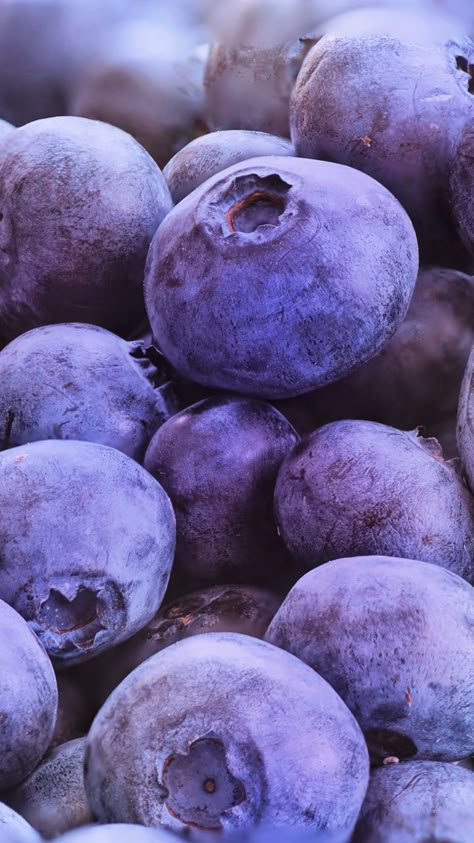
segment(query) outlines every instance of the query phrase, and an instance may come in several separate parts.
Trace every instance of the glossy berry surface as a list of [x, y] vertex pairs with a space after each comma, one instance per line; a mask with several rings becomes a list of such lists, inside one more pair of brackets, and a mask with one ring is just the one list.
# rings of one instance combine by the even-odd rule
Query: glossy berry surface
[[14, 340], [0, 352], [0, 379], [2, 386], [0, 397], [0, 444], [4, 449], [34, 441], [52, 439], [85, 440], [113, 447], [140, 461], [154, 432], [176, 409], [171, 386], [162, 385], [160, 374], [147, 357], [145, 349], [139, 342], [130, 343], [99, 327], [77, 323], [39, 327]]
[[278, 536], [273, 516], [273, 496], [277, 474], [282, 461], [299, 438], [287, 420], [269, 404], [251, 399], [234, 397], [215, 397], [195, 404], [173, 417], [158, 430], [147, 449], [144, 465], [166, 490], [173, 504], [177, 521], [177, 542], [173, 573], [198, 583], [255, 582], [267, 580], [287, 562], [287, 554]]
[[142, 281], [145, 259], [151, 239], [172, 204], [168, 189], [159, 168], [145, 151], [131, 136], [109, 125], [77, 117], [57, 117], [36, 121], [9, 133], [2, 142], [0, 153], [0, 213], [2, 217], [0, 232], [0, 339], [4, 344], [28, 329], [55, 322], [82, 321], [100, 325], [120, 333], [133, 326], [143, 315]]
[[368, 762], [366, 747], [356, 722], [332, 689], [314, 672], [288, 654], [254, 638], [233, 633], [210, 633], [183, 640], [142, 663], [113, 693], [98, 714], [89, 733], [86, 766], [86, 788], [93, 811], [100, 821], [129, 821], [168, 826], [198, 839], [199, 830], [229, 831], [262, 823], [351, 832], [367, 786]]
[[0, 599], [0, 697], [1, 701], [0, 738], [0, 792], [15, 785], [28, 775], [39, 762], [46, 751], [53, 734], [57, 708], [58, 695], [55, 675], [49, 659], [36, 637], [22, 618], [9, 606]]
[[437, 440], [423, 438], [418, 432], [401, 431], [376, 423], [356, 420], [335, 422], [318, 429], [298, 444], [282, 464], [275, 489], [275, 513], [281, 535], [292, 555], [309, 569], [330, 560], [346, 556], [376, 555], [401, 556], [440, 565], [473, 582], [474, 503], [455, 465], [445, 462]]
[[306, 574], [292, 589], [269, 626], [265, 639], [295, 654], [323, 676], [343, 698], [363, 729], [374, 761], [380, 763], [388, 758], [450, 761], [469, 757], [474, 751], [474, 700], [473, 665], [469, 655], [474, 645], [474, 589], [457, 575], [429, 563], [374, 555], [332, 561]]
[[[340, 378], [371, 357], [389, 340], [406, 314], [418, 272], [418, 249], [412, 225], [400, 205], [381, 185], [357, 171], [334, 164], [293, 158], [266, 157], [235, 165], [212, 178], [175, 207], [163, 223], [152, 242], [146, 268], [145, 289], [148, 315], [156, 342], [181, 375], [200, 384], [268, 398], [282, 398], [303, 393]], [[189, 275], [187, 258], [193, 254], [193, 274]]]
[[175, 519], [169, 499], [163, 489], [147, 472], [128, 457], [114, 449], [93, 443], [49, 440], [7, 450], [0, 455], [0, 531], [3, 539], [2, 562], [0, 569], [0, 596], [23, 615], [57, 663], [70, 664], [84, 660], [130, 636], [152, 618], [161, 603], [169, 578], [175, 543]]

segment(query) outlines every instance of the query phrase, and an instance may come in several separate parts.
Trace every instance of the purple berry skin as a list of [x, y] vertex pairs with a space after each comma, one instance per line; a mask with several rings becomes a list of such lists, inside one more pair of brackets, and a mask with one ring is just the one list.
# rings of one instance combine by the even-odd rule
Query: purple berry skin
[[157, 828], [147, 828], [134, 824], [110, 824], [89, 826], [69, 832], [56, 839], [58, 843], [177, 843], [176, 836]]
[[474, 102], [469, 64], [474, 61], [474, 43], [469, 39], [447, 39], [442, 43], [418, 44], [410, 39], [404, 41], [387, 36], [341, 37], [327, 35], [307, 55], [293, 90], [290, 111], [291, 135], [297, 155], [334, 161], [351, 166], [372, 176], [386, 186], [400, 201], [410, 215], [418, 235], [422, 260], [463, 269], [473, 264], [456, 233], [449, 205], [449, 165], [457, 137], [466, 121], [474, 114]]
[[0, 802], [0, 838], [3, 843], [41, 843], [40, 837], [34, 829], [19, 815], [8, 806]]
[[80, 738], [53, 749], [27, 778], [5, 796], [7, 803], [29, 822], [44, 838], [49, 840], [69, 830], [94, 821], [85, 793], [83, 767], [86, 743], [86, 738]]
[[143, 268], [151, 239], [172, 205], [170, 194], [160, 170], [148, 154], [131, 136], [112, 126], [82, 118], [67, 116], [35, 121], [10, 133], [3, 139], [0, 149], [0, 211], [2, 218], [0, 234], [0, 338], [4, 344], [29, 329], [50, 323], [76, 321], [97, 324], [121, 334], [129, 330], [143, 317]]
[[49, 440], [11, 449], [0, 454], [0, 533], [2, 540], [2, 557], [0, 569], [0, 596], [13, 606], [30, 624], [57, 665], [65, 666], [83, 661], [131, 636], [154, 616], [162, 601], [169, 578], [175, 544], [175, 518], [170, 501], [163, 489], [142, 467], [117, 450], [93, 443]]
[[382, 186], [362, 173], [330, 163], [272, 156], [253, 159], [229, 168], [206, 182], [176, 206], [163, 223], [152, 242], [146, 268], [145, 291], [148, 314], [156, 342], [181, 376], [203, 385], [270, 399], [292, 397], [339, 379], [371, 357], [392, 337], [407, 311], [418, 273], [418, 249], [413, 227], [399, 203]]
[[464, 376], [460, 397], [458, 412], [458, 421], [457, 438], [459, 450], [463, 465], [465, 471], [471, 488], [474, 492], [474, 345], [473, 345]]
[[168, 493], [175, 511], [177, 523], [177, 541], [173, 573], [175, 577], [204, 584], [239, 582], [247, 583], [269, 580], [288, 560], [288, 554], [278, 536], [273, 516], [273, 497], [277, 473], [282, 461], [300, 439], [289, 422], [269, 404], [251, 399], [225, 396], [203, 400], [182, 411], [163, 425], [154, 436], [146, 452], [144, 465]]
[[393, 765], [374, 771], [371, 777], [368, 790], [353, 839], [353, 843], [425, 843], [429, 841], [454, 841], [458, 843], [471, 843], [474, 826], [474, 777], [472, 773], [453, 764], [426, 762], [408, 762], [400, 765]]
[[180, 641], [147, 660], [122, 682], [99, 712], [89, 732], [86, 762], [86, 788], [93, 812], [100, 821], [130, 821], [169, 827], [198, 839], [202, 830], [229, 831], [265, 823], [279, 827], [288, 826], [351, 832], [359, 812], [368, 782], [368, 753], [357, 723], [336, 694], [319, 676], [293, 657], [255, 638], [233, 633], [209, 633]]
[[418, 561], [377, 556], [333, 560], [306, 574], [292, 589], [269, 626], [265, 639], [296, 655], [326, 679], [345, 701], [363, 729], [374, 762], [380, 762], [391, 756], [400, 759], [454, 761], [469, 757], [474, 751], [474, 589], [460, 577], [441, 567]]
[[282, 463], [275, 488], [275, 512], [280, 534], [294, 558], [309, 569], [333, 559], [349, 556], [380, 555], [412, 558], [442, 566], [474, 583], [474, 502], [455, 465], [444, 461], [440, 447], [436, 440], [421, 438], [417, 431], [408, 432], [371, 422], [347, 420], [326, 425], [305, 438]]
[[85, 440], [113, 447], [139, 461], [143, 459], [146, 448], [155, 430], [178, 408], [170, 384], [160, 385], [159, 373], [147, 357], [141, 342], [130, 343], [99, 327], [76, 323], [40, 327], [21, 335], [6, 346], [0, 353], [0, 446], [6, 448], [47, 439]]
[[179, 202], [208, 179], [231, 166], [249, 159], [262, 156], [294, 156], [294, 150], [290, 141], [285, 138], [262, 132], [246, 130], [224, 130], [209, 133], [193, 140], [174, 155], [164, 168], [163, 173], [175, 203]]
[[47, 749], [53, 735], [57, 709], [58, 695], [55, 675], [50, 661], [39, 641], [16, 611], [0, 599], [0, 698], [1, 702], [0, 723], [0, 792], [14, 786], [29, 774], [40, 761]]

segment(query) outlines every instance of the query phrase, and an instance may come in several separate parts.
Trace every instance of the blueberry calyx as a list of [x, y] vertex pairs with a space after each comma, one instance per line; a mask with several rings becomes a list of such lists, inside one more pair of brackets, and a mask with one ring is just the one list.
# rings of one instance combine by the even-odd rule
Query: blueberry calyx
[[469, 76], [468, 87], [468, 91], [470, 94], [474, 94], [474, 64], [470, 63], [466, 57], [462, 55], [458, 55], [455, 57], [457, 69], [461, 71]]
[[160, 786], [169, 813], [185, 825], [208, 831], [218, 831], [222, 829], [221, 821], [222, 815], [246, 800], [246, 793], [242, 782], [233, 775], [228, 767], [224, 743], [219, 738], [207, 736], [191, 742], [187, 754], [172, 754], [166, 758], [163, 766]]

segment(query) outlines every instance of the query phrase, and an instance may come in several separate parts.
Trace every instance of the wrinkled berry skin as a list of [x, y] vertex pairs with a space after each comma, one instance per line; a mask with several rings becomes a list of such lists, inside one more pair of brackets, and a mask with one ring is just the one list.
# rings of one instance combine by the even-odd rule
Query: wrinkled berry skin
[[474, 501], [454, 466], [445, 462], [437, 440], [421, 438], [417, 432], [400, 431], [377, 423], [350, 420], [331, 423], [317, 430], [299, 444], [282, 464], [275, 489], [275, 511], [280, 533], [292, 555], [309, 569], [333, 559], [348, 556], [383, 555], [417, 559], [442, 566], [473, 582], [474, 536]]
[[474, 824], [474, 775], [468, 771], [451, 764], [427, 762], [410, 762], [376, 770], [371, 777], [367, 793], [352, 843], [424, 843], [428, 840], [437, 841], [454, 841], [458, 843], [471, 843]]
[[174, 202], [179, 202], [205, 181], [228, 167], [252, 158], [263, 156], [294, 156], [293, 146], [287, 139], [263, 132], [244, 130], [223, 130], [209, 133], [193, 140], [182, 149], [168, 162], [163, 171]]
[[3, 843], [41, 843], [40, 838], [36, 831], [19, 815], [8, 806], [0, 802], [0, 838]]
[[187, 594], [163, 606], [152, 620], [131, 639], [96, 658], [85, 666], [87, 685], [94, 689], [94, 696], [99, 705], [103, 704], [120, 682], [143, 661], [180, 640], [208, 632], [237, 632], [262, 639], [269, 624], [282, 602], [282, 598], [269, 591], [251, 586], [220, 585]]
[[133, 824], [111, 824], [109, 825], [98, 825], [90, 826], [69, 832], [56, 839], [58, 843], [176, 843], [176, 837], [158, 828], [146, 828]]
[[467, 268], [472, 262], [456, 234], [449, 206], [449, 165], [456, 139], [467, 119], [474, 113], [473, 83], [468, 66], [474, 62], [474, 44], [469, 40], [447, 40], [442, 44], [417, 44], [410, 39], [403, 41], [386, 36], [364, 37], [324, 36], [308, 55], [293, 90], [290, 111], [291, 137], [298, 155], [336, 161], [366, 172], [386, 186], [400, 201], [410, 215], [418, 235], [423, 260], [462, 269]]
[[288, 557], [277, 533], [273, 515], [273, 496], [277, 473], [282, 461], [300, 439], [289, 422], [269, 404], [251, 399], [225, 396], [203, 400], [180, 412], [161, 427], [154, 436], [146, 452], [144, 466], [159, 481], [170, 497], [177, 519], [177, 540], [173, 574], [199, 583], [258, 582], [270, 577], [283, 566]]
[[142, 281], [144, 264], [151, 239], [172, 204], [168, 189], [159, 169], [145, 150], [129, 135], [110, 125], [70, 116], [38, 120], [8, 134], [0, 145], [0, 211], [2, 218], [0, 238], [0, 338], [4, 344], [29, 329], [49, 323], [75, 321], [97, 324], [121, 334], [143, 317]]
[[314, 428], [335, 419], [368, 419], [403, 429], [413, 429], [421, 425], [428, 434], [439, 439], [446, 455], [456, 456], [456, 421], [461, 385], [471, 348], [474, 343], [474, 278], [456, 271], [440, 267], [429, 267], [420, 271], [415, 290], [407, 315], [396, 333], [379, 354], [346, 378], [307, 397]]
[[0, 737], [0, 792], [14, 786], [30, 773], [39, 762], [47, 749], [53, 734], [58, 700], [57, 684], [51, 663], [43, 648], [22, 618], [7, 604], [0, 600], [0, 695], [2, 711]]
[[306, 574], [292, 589], [269, 626], [265, 639], [296, 655], [326, 679], [345, 701], [363, 729], [375, 763], [394, 756], [400, 759], [453, 761], [468, 757], [474, 750], [474, 665], [472, 659], [474, 643], [474, 589], [460, 577], [440, 567], [424, 562], [373, 555], [332, 561]]
[[[471, 256], [474, 256], [474, 210], [472, 161], [474, 153], [474, 117], [464, 127], [452, 156], [450, 182], [450, 188], [451, 204], [458, 231]], [[474, 93], [474, 59], [471, 58], [472, 89]]]
[[139, 465], [115, 449], [93, 443], [52, 440], [11, 449], [0, 454], [0, 533], [2, 540], [2, 555], [0, 569], [0, 596], [13, 606], [27, 620], [57, 664], [68, 665], [82, 661], [134, 634], [152, 618], [160, 605], [168, 582], [174, 550], [175, 534], [174, 514], [168, 497], [160, 485]]
[[131, 821], [151, 825], [160, 825], [195, 836], [194, 829], [228, 831], [266, 823], [277, 826], [310, 827], [350, 832], [354, 825], [367, 787], [368, 752], [357, 724], [337, 695], [319, 676], [293, 657], [255, 638], [235, 633], [209, 633], [181, 641], [148, 659], [122, 682], [98, 713], [89, 733], [85, 768], [86, 789], [94, 815], [101, 821]]
[[40, 327], [18, 337], [0, 352], [0, 447], [6, 448], [34, 441], [50, 439], [66, 439], [92, 441], [113, 447], [140, 461], [154, 432], [174, 411], [171, 385], [158, 388], [159, 373], [147, 357], [144, 347], [138, 342], [130, 343], [99, 327], [77, 323]]
[[[205, 386], [226, 389], [262, 398], [283, 398], [301, 394], [344, 376], [371, 357], [390, 339], [405, 316], [415, 284], [418, 267], [418, 249], [412, 225], [398, 202], [379, 184], [357, 171], [334, 164], [293, 158], [263, 157], [238, 164], [213, 177], [175, 207], [153, 239], [147, 263], [145, 285], [148, 316], [159, 347], [182, 376]], [[193, 255], [193, 272], [189, 273], [189, 255]]]
[[53, 749], [30, 775], [5, 797], [9, 805], [28, 821], [44, 838], [49, 840], [73, 828], [93, 822], [85, 791], [83, 768], [86, 742], [86, 738], [80, 738]]
[[458, 412], [458, 421], [457, 438], [459, 450], [465, 472], [467, 476], [470, 487], [474, 492], [474, 343], [470, 355], [464, 376], [461, 391]]

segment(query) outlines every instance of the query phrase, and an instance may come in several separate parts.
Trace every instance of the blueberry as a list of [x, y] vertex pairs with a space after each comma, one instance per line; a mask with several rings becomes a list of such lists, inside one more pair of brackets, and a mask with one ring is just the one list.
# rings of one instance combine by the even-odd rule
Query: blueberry
[[367, 751], [357, 724], [337, 695], [319, 676], [293, 657], [255, 638], [233, 633], [209, 633], [181, 641], [148, 659], [122, 682], [99, 712], [89, 733], [86, 760], [86, 788], [93, 812], [99, 821], [133, 821], [185, 831], [195, 840], [200, 830], [229, 831], [263, 823], [350, 833], [356, 821], [367, 786], [368, 766]]
[[147, 828], [134, 824], [112, 824], [110, 825], [96, 825], [86, 827], [66, 833], [57, 839], [57, 843], [177, 843], [175, 836], [157, 828]]
[[287, 139], [262, 132], [241, 130], [227, 130], [211, 132], [190, 142], [171, 159], [163, 171], [174, 202], [177, 203], [208, 179], [230, 166], [254, 157], [267, 156], [294, 156], [294, 149]]
[[468, 757], [474, 750], [474, 589], [456, 574], [425, 562], [377, 556], [334, 560], [306, 574], [289, 593], [269, 627], [265, 639], [298, 656], [331, 684], [353, 712], [365, 734], [374, 763], [388, 758], [449, 761]]
[[138, 460], [142, 459], [149, 441], [156, 430], [178, 407], [170, 384], [159, 387], [160, 374], [149, 360], [141, 343], [129, 343], [99, 327], [73, 323], [40, 327], [18, 337], [0, 352], [0, 445], [4, 448], [39, 440], [54, 439], [70, 439], [96, 442], [116, 448]]
[[76, 320], [100, 325], [120, 333], [132, 327], [143, 315], [142, 278], [147, 249], [154, 233], [171, 206], [171, 198], [162, 174], [151, 158], [132, 137], [111, 126], [77, 117], [58, 117], [34, 122], [9, 133], [2, 141], [0, 153], [0, 337], [4, 343], [31, 328], [50, 323]]
[[30, 773], [39, 762], [47, 749], [53, 734], [56, 716], [58, 696], [55, 675], [49, 659], [37, 639], [23, 619], [9, 606], [0, 599], [0, 792], [14, 786]]
[[223, 41], [213, 43], [205, 71], [204, 83], [205, 89], [205, 117], [210, 130], [248, 130], [259, 131], [285, 137], [289, 137], [289, 103], [291, 91], [309, 46], [306, 42], [298, 41], [268, 46], [233, 44]]
[[161, 603], [167, 585], [174, 551], [175, 525], [171, 504], [164, 490], [142, 467], [115, 449], [92, 443], [50, 440], [4, 451], [0, 456], [0, 534], [2, 538], [2, 563], [0, 569], [0, 596], [24, 616], [57, 664], [71, 664], [84, 660], [132, 635], [152, 618]]
[[[456, 224], [460, 235], [471, 256], [474, 256], [474, 210], [472, 160], [474, 149], [474, 119], [472, 115], [462, 131], [452, 156], [450, 179], [450, 189], [451, 203]], [[461, 67], [461, 71], [469, 80], [469, 89], [474, 95], [474, 56], [470, 56], [469, 60], [464, 60]]]
[[32, 827], [19, 815], [9, 807], [0, 802], [0, 838], [3, 843], [40, 843], [40, 837]]
[[198, 583], [258, 582], [269, 578], [285, 564], [288, 556], [277, 534], [273, 514], [273, 495], [277, 472], [284, 457], [298, 440], [298, 436], [287, 420], [269, 404], [251, 399], [224, 396], [205, 400], [189, 407], [170, 419], [155, 434], [145, 454], [145, 466], [159, 481], [170, 496], [177, 518], [177, 543], [173, 573], [179, 578]]
[[346, 378], [308, 396], [307, 403], [314, 427], [338, 419], [368, 419], [404, 429], [413, 429], [419, 425], [440, 440], [445, 453], [456, 456], [456, 420], [461, 384], [471, 348], [474, 342], [474, 279], [457, 271], [438, 267], [428, 267], [420, 272], [414, 294], [406, 317], [396, 333], [379, 354]]
[[418, 431], [408, 432], [366, 421], [338, 421], [318, 429], [293, 450], [282, 464], [275, 489], [275, 512], [281, 535], [292, 555], [309, 569], [327, 561], [345, 556], [384, 555], [418, 559], [445, 567], [474, 583], [474, 502], [453, 464], [444, 460], [437, 440], [421, 438]]
[[410, 762], [376, 770], [371, 777], [369, 787], [352, 843], [425, 843], [429, 841], [452, 841], [456, 843], [471, 843], [474, 824], [474, 776], [466, 770], [450, 764], [427, 762]]
[[[418, 267], [417, 243], [411, 223], [398, 202], [378, 183], [355, 170], [330, 163], [290, 158], [264, 157], [237, 164], [208, 180], [172, 210], [153, 239], [147, 263], [145, 284], [148, 315], [157, 344], [182, 376], [204, 385], [267, 398], [283, 398], [305, 393], [345, 375], [374, 355], [390, 339], [406, 313], [415, 284]], [[191, 254], [193, 272], [188, 271]]]
[[412, 218], [419, 238], [423, 260], [462, 269], [472, 264], [456, 235], [449, 207], [448, 168], [456, 138], [469, 116], [474, 114], [474, 85], [470, 68], [474, 62], [474, 45], [470, 39], [446, 40], [442, 43], [423, 44], [378, 35], [363, 37], [325, 36], [308, 54], [293, 91], [291, 106], [291, 135], [297, 154], [306, 157], [323, 158], [352, 166], [376, 178], [396, 195]]
[[8, 804], [22, 816], [47, 840], [73, 828], [93, 822], [85, 791], [83, 770], [86, 742], [86, 738], [80, 738], [53, 749], [27, 778], [5, 797]]
[[149, 15], [138, 21], [129, 21], [112, 34], [106, 47], [94, 61], [85, 66], [76, 83], [69, 107], [71, 113], [113, 124], [130, 133], [147, 149], [160, 166], [164, 166], [179, 149], [204, 130], [202, 115], [204, 108], [204, 72], [209, 50], [208, 46], [190, 44], [187, 31], [160, 25]]
[[102, 704], [122, 680], [136, 667], [151, 656], [182, 639], [208, 632], [238, 632], [259, 638], [263, 637], [270, 622], [283, 600], [272, 592], [251, 586], [222, 585], [192, 592], [165, 604], [151, 621], [131, 639], [99, 656], [82, 668], [87, 684], [95, 689], [96, 699]]

